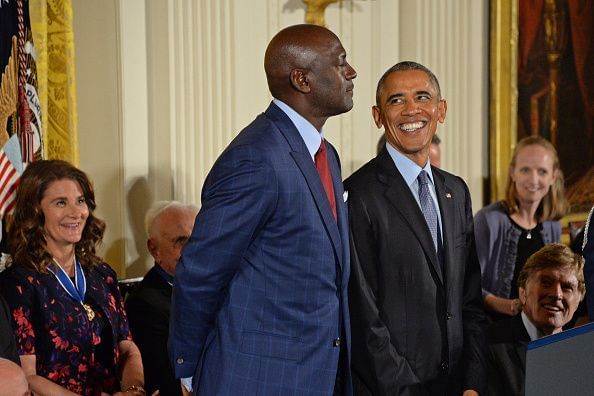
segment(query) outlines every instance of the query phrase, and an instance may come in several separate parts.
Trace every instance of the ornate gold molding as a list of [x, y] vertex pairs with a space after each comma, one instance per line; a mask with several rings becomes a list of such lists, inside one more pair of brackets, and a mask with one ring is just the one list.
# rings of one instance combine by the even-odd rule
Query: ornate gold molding
[[325, 18], [324, 14], [326, 9], [330, 4], [339, 1], [337, 0], [302, 0], [306, 5], [306, 9], [305, 22], [310, 24], [314, 24], [325, 27]]
[[503, 198], [505, 190], [505, 184], [512, 152], [517, 139], [517, 107], [518, 99], [517, 76], [518, 30], [518, 0], [493, 0], [490, 4], [490, 93], [489, 116], [489, 152], [490, 186], [491, 192], [490, 197], [492, 201]]

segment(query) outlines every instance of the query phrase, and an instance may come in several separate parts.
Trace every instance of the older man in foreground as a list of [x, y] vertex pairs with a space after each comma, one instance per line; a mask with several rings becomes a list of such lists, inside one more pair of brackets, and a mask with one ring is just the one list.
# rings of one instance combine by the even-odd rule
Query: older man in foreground
[[570, 321], [585, 293], [585, 285], [583, 273], [584, 259], [563, 244], [550, 244], [539, 250], [528, 259], [518, 278], [519, 295], [522, 305], [522, 311], [519, 315], [493, 323], [488, 330], [487, 340], [488, 346], [487, 364], [488, 370], [488, 395], [524, 395], [526, 352], [528, 343], [542, 337], [561, 332], [564, 325]]

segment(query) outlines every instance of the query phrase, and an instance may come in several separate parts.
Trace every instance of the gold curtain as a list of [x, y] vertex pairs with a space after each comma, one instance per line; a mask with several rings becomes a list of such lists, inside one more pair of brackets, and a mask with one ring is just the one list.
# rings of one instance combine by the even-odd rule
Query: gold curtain
[[76, 95], [73, 23], [72, 0], [29, 0], [29, 7], [31, 24], [37, 57], [38, 90], [41, 103], [44, 151], [44, 159], [64, 159], [78, 166], [79, 165]]

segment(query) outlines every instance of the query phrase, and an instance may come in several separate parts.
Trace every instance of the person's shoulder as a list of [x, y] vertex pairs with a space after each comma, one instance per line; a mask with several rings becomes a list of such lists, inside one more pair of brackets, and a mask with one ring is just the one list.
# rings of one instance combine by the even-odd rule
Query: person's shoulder
[[522, 322], [519, 316], [512, 317], [501, 319], [492, 323], [487, 327], [486, 334], [486, 338], [487, 344], [495, 344], [508, 343], [513, 341], [513, 329], [518, 326], [518, 321]]
[[562, 228], [561, 224], [559, 220], [546, 220], [542, 222], [543, 226], [546, 230], [555, 232], [560, 233], [562, 229]]
[[161, 282], [162, 278], [152, 268], [147, 274], [137, 287], [127, 298], [125, 303], [127, 311], [132, 315], [136, 313], [141, 313], [153, 310], [161, 310], [170, 305], [171, 301], [170, 292], [171, 294], [171, 286], [164, 281]]
[[502, 201], [497, 201], [482, 208], [477, 212], [476, 216], [483, 216], [489, 219], [502, 218], [507, 218], [506, 211]]
[[5, 270], [0, 273], [0, 279], [4, 280], [9, 279], [25, 279], [36, 278], [41, 274], [32, 268], [23, 265], [13, 264], [9, 265]]
[[105, 262], [101, 262], [95, 265], [90, 266], [88, 272], [90, 276], [99, 276], [105, 280], [109, 284], [113, 283], [117, 283], [117, 275], [113, 268], [109, 264]]
[[376, 177], [378, 171], [377, 164], [377, 158], [373, 158], [354, 172], [344, 181], [345, 189], [356, 189], [358, 190], [365, 189], [371, 184], [375, 183]]
[[157, 286], [153, 284], [149, 285], [141, 283], [128, 297], [126, 300], [126, 308], [132, 310], [153, 307], [165, 303], [170, 305], [170, 300], [164, 292], [163, 288]]
[[275, 150], [275, 138], [269, 132], [271, 128], [260, 127], [256, 127], [252, 124], [241, 131], [229, 144], [220, 155], [212, 168], [220, 170], [224, 169], [235, 170], [245, 169], [245, 165], [258, 166], [270, 163], [270, 159], [279, 150]]
[[462, 177], [456, 175], [437, 167], [431, 166], [431, 170], [435, 177], [441, 177], [447, 185], [448, 187], [461, 190], [468, 191], [468, 188], [466, 183]]
[[147, 273], [142, 280], [138, 285], [135, 290], [131, 293], [129, 298], [137, 298], [141, 297], [144, 298], [150, 296], [161, 294], [163, 290], [171, 289], [171, 287], [157, 272], [153, 266]]

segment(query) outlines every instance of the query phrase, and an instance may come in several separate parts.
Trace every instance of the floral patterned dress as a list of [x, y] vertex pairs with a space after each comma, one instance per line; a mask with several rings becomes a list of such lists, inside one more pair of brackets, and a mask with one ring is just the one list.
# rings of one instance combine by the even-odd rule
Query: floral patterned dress
[[131, 339], [122, 299], [117, 284], [116, 274], [107, 264], [103, 263], [93, 267], [82, 265], [87, 282], [86, 303], [90, 305], [95, 313], [95, 318], [90, 321], [84, 308], [70, 297], [60, 285], [52, 273], [44, 274], [28, 268], [15, 264], [0, 274], [0, 291], [10, 307], [19, 355], [36, 355], [36, 373], [74, 392], [83, 395], [98, 395], [102, 392], [111, 393], [119, 390], [117, 371], [119, 355], [118, 344], [121, 340]]

